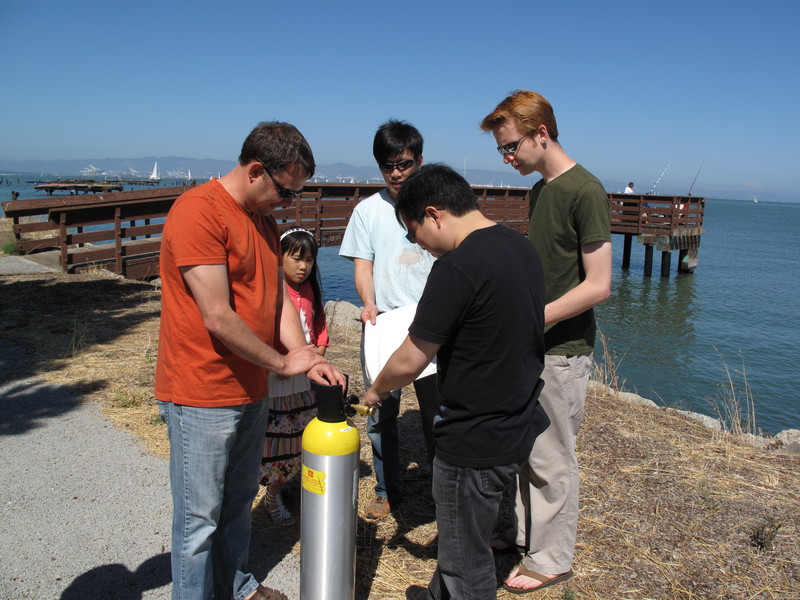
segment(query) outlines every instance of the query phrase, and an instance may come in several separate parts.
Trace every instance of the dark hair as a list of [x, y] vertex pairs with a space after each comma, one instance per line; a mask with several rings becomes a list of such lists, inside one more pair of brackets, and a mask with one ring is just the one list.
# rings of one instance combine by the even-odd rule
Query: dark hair
[[475, 193], [470, 185], [464, 178], [451, 168], [441, 163], [431, 163], [414, 172], [403, 184], [395, 200], [395, 213], [398, 219], [402, 217], [409, 221], [420, 223], [424, 220], [426, 206], [432, 206], [447, 210], [455, 216], [461, 216], [469, 212], [479, 209]]
[[406, 150], [410, 151], [415, 159], [422, 154], [423, 146], [423, 139], [419, 131], [412, 125], [406, 122], [392, 119], [380, 126], [375, 136], [373, 144], [373, 154], [378, 164], [383, 163], [401, 154]]
[[318, 245], [312, 233], [306, 230], [290, 230], [282, 235], [281, 240], [281, 251], [282, 255], [299, 253], [301, 258], [312, 257], [314, 261], [311, 271], [306, 279], [310, 283], [313, 293], [314, 323], [319, 324], [324, 321], [325, 317], [324, 308], [322, 301], [322, 292], [321, 279], [317, 265]]
[[259, 123], [251, 132], [244, 141], [238, 162], [243, 166], [255, 161], [261, 162], [269, 171], [275, 173], [285, 171], [286, 167], [292, 164], [297, 164], [305, 170], [308, 178], [313, 177], [316, 167], [312, 151], [303, 135], [292, 125], [288, 123], [274, 121]]

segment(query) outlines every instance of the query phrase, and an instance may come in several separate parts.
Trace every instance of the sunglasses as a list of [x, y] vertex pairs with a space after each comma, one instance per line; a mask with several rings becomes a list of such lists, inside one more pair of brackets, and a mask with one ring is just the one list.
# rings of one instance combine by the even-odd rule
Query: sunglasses
[[295, 190], [290, 189], [285, 187], [278, 182], [267, 168], [261, 163], [265, 173], [269, 176], [275, 186], [278, 193], [281, 198], [288, 199], [301, 198], [303, 193], [303, 189]]
[[407, 159], [402, 161], [394, 162], [389, 162], [381, 163], [379, 167], [381, 171], [388, 174], [393, 172], [395, 168], [401, 173], [406, 171], [410, 168], [416, 163], [416, 159]]
[[503, 156], [510, 154], [516, 154], [516, 153], [521, 142], [531, 134], [526, 134], [514, 142], [501, 146], [497, 146], [497, 151]]

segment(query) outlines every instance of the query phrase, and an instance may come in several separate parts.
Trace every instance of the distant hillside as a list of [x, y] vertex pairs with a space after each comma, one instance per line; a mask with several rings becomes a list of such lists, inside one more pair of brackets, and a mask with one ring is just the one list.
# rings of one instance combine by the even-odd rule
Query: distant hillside
[[[157, 161], [162, 178], [187, 178], [190, 171], [193, 179], [201, 180], [227, 173], [235, 164], [234, 160], [200, 159], [170, 156], [151, 156], [138, 158], [103, 158], [64, 160], [0, 160], [0, 173], [28, 173], [48, 178], [75, 176], [108, 177], [148, 177]], [[381, 183], [383, 179], [376, 165], [354, 166], [346, 163], [318, 164], [314, 181], [328, 181]], [[541, 177], [537, 174], [524, 177], [509, 167], [503, 170], [467, 169], [466, 178], [472, 185], [485, 185], [519, 187], [530, 187]], [[753, 200], [752, 196], [740, 190], [718, 188], [710, 189], [697, 185], [694, 190], [695, 195], [719, 198]], [[607, 192], [612, 193], [622, 193], [627, 182], [604, 178], [598, 174]], [[674, 187], [665, 182], [656, 189], [657, 194], [685, 195], [688, 189]], [[788, 197], [780, 194], [758, 193], [759, 201], [796, 201], [796, 197]], [[650, 189], [646, 186], [640, 189], [645, 192]], [[457, 171], [462, 172], [458, 167], [454, 166]]]
[[[136, 158], [99, 158], [67, 160], [44, 160], [0, 161], [0, 172], [5, 172], [41, 174], [45, 177], [90, 176], [99, 178], [108, 177], [148, 177], [157, 160], [161, 176], [167, 178], [185, 178], [191, 170], [192, 178], [205, 179], [227, 173], [235, 165], [234, 161], [166, 156]], [[376, 165], [354, 166], [346, 163], [318, 164], [314, 181], [330, 181], [382, 183], [383, 178]], [[530, 187], [537, 177], [523, 177], [510, 169], [506, 171], [480, 170], [467, 170], [466, 177], [471, 184], [519, 187]]]
[[157, 160], [160, 176], [167, 178], [179, 178], [186, 177], [191, 169], [192, 178], [204, 179], [226, 173], [234, 166], [235, 162], [212, 159], [196, 159], [170, 156], [158, 157], [151, 157], [137, 158], [93, 158], [89, 159], [0, 161], [0, 171], [9, 172], [41, 173], [47, 176], [65, 177], [70, 176], [116, 177], [149, 177]]

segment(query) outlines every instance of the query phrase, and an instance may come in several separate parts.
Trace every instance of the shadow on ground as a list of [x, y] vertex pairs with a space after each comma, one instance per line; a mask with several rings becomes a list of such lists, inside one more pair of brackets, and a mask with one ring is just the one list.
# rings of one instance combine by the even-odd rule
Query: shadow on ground
[[46, 383], [37, 379], [27, 378], [0, 385], [0, 410], [3, 416], [0, 426], [0, 436], [19, 435], [41, 426], [45, 420], [62, 416], [77, 407], [82, 401], [82, 397], [93, 389], [104, 384], [101, 379], [89, 385], [82, 384], [70, 385], [61, 384], [57, 385]]
[[0, 327], [0, 334], [26, 349], [25, 362], [19, 365], [23, 374], [48, 371], [58, 362], [81, 350], [100, 344], [109, 344], [135, 327], [140, 323], [159, 314], [159, 304], [149, 302], [159, 297], [158, 291], [150, 284], [135, 281], [84, 275], [40, 274], [0, 278], [0, 313], [3, 317]]
[[170, 553], [163, 553], [155, 556], [145, 561], [133, 573], [125, 565], [117, 564], [109, 564], [96, 567], [77, 577], [61, 595], [60, 600], [85, 600], [89, 598], [112, 598], [116, 600], [141, 600], [145, 591], [161, 587], [171, 582]]
[[57, 385], [48, 383], [36, 376], [61, 370], [72, 361], [100, 347], [112, 344], [144, 322], [157, 318], [159, 313], [159, 291], [147, 283], [90, 275], [66, 275], [57, 273], [0, 277], [0, 366], [0, 386], [4, 403], [0, 434], [5, 435], [19, 434], [36, 427], [42, 420], [62, 415], [70, 411], [89, 394], [108, 385], [107, 373], [103, 368], [81, 369], [80, 380], [65, 381]]

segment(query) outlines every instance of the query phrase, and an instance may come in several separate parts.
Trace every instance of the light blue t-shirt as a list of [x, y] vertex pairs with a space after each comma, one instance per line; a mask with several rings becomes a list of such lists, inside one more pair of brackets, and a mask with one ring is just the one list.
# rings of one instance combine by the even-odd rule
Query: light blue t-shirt
[[405, 237], [407, 232], [398, 222], [395, 216], [393, 201], [385, 189], [357, 203], [346, 229], [338, 255], [351, 259], [358, 258], [372, 261], [376, 303], [379, 311], [384, 312], [418, 302], [435, 258], [416, 244], [410, 243]]

